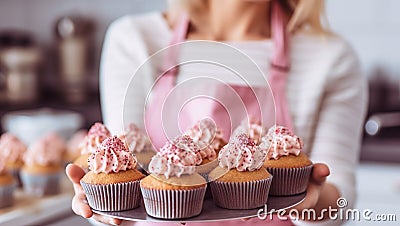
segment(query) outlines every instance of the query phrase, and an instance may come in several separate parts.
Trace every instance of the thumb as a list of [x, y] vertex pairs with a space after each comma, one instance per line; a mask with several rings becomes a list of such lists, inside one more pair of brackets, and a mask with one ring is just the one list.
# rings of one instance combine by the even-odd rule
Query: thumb
[[330, 172], [329, 168], [326, 164], [320, 163], [315, 163], [313, 167], [311, 178], [310, 177], [311, 181], [312, 182], [318, 185], [322, 185], [330, 174]]
[[68, 164], [66, 168], [66, 173], [71, 182], [75, 184], [79, 184], [80, 183], [80, 179], [85, 175], [85, 173], [82, 168], [74, 164]]

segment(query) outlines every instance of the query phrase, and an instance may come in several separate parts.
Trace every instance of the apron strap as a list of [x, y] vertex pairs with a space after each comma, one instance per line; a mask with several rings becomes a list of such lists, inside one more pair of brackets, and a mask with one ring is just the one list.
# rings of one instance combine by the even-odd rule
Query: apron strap
[[278, 0], [273, 0], [272, 3], [271, 28], [271, 33], [273, 41], [274, 50], [271, 62], [271, 66], [270, 73], [269, 82], [274, 98], [275, 105], [276, 111], [275, 109], [276, 124], [288, 127], [289, 129], [293, 130], [292, 118], [290, 114], [286, 93], [288, 72], [290, 68], [289, 41], [289, 35], [286, 29], [289, 19], [287, 15], [284, 11]]

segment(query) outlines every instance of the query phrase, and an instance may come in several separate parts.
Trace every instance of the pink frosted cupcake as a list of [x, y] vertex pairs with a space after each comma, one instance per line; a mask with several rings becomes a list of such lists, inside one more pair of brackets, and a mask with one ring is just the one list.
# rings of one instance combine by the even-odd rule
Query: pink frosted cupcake
[[168, 142], [161, 149], [152, 159], [149, 165], [149, 171], [151, 174], [143, 179], [140, 184], [144, 201], [146, 212], [153, 217], [165, 219], [178, 219], [192, 217], [200, 214], [206, 189], [206, 182], [204, 178], [195, 172], [195, 166], [201, 163], [201, 156], [198, 147], [188, 135], [175, 138], [172, 142]]
[[197, 122], [192, 128], [185, 132], [185, 134], [192, 138], [194, 142], [198, 145], [200, 149], [200, 153], [202, 160], [201, 164], [196, 168], [196, 172], [200, 173], [203, 176], [207, 179], [208, 177], [208, 173], [218, 165], [217, 157], [219, 152], [226, 142], [223, 138], [223, 134], [220, 128], [218, 128], [214, 122], [210, 119], [206, 118]]
[[261, 141], [261, 137], [265, 136], [267, 132], [267, 129], [262, 126], [260, 121], [254, 118], [255, 117], [250, 117], [249, 120], [243, 120], [239, 126], [233, 131], [232, 136], [233, 137], [234, 137], [242, 133], [244, 133], [248, 135], [251, 139], [253, 139], [256, 144], [259, 144]]
[[0, 208], [8, 207], [12, 205], [13, 203], [13, 193], [16, 186], [16, 182], [12, 175], [7, 172], [6, 167], [6, 159], [2, 156], [0, 154]]
[[272, 176], [262, 167], [265, 159], [266, 153], [257, 146], [253, 140], [243, 133], [232, 138], [229, 143], [222, 148], [219, 154], [219, 166], [210, 173], [209, 177], [213, 180], [210, 184], [211, 189], [214, 202], [218, 206], [229, 209], [251, 209], [263, 206], [267, 203], [268, 195], [272, 179]]
[[110, 132], [105, 125], [101, 124], [103, 123], [96, 122], [89, 130], [86, 136], [80, 146], [81, 154], [73, 163], [81, 167], [86, 173], [88, 170], [88, 158], [92, 153], [96, 152], [97, 148], [106, 138], [111, 137], [111, 133]]
[[44, 136], [29, 146], [27, 151], [24, 156], [24, 165], [21, 171], [21, 178], [24, 189], [28, 194], [32, 194], [39, 197], [46, 195], [51, 195], [59, 193], [59, 183], [62, 170], [62, 158], [65, 147], [65, 143], [56, 133], [51, 133]]
[[271, 186], [270, 195], [279, 196], [283, 196], [299, 194], [306, 191], [310, 175], [313, 167], [312, 163], [309, 159], [301, 150], [303, 148], [303, 144], [302, 140], [291, 132], [288, 128], [281, 126], [275, 126], [270, 128], [267, 135], [263, 137], [260, 146], [260, 148], [267, 151], [267, 157], [264, 163], [264, 167], [274, 176], [274, 179]]
[[64, 161], [67, 163], [73, 162], [76, 159], [81, 155], [81, 145], [84, 141], [85, 138], [87, 134], [87, 131], [85, 130], [79, 130], [69, 139], [66, 145], [66, 150], [63, 157]]
[[0, 141], [0, 155], [4, 157], [5, 162], [5, 166], [9, 173], [13, 175], [17, 182], [18, 186], [21, 186], [21, 183], [19, 174], [20, 170], [23, 166], [23, 156], [25, 153], [27, 148], [25, 144], [17, 137], [15, 135], [8, 133], [6, 133], [1, 136]]
[[135, 169], [137, 161], [133, 154], [127, 151], [123, 142], [115, 136], [105, 139], [95, 152], [90, 155], [89, 160], [89, 167], [90, 171], [82, 178], [80, 182], [85, 193], [90, 207], [96, 210], [105, 211], [119, 211], [131, 209], [138, 207], [141, 201], [141, 197], [139, 183], [140, 179], [144, 177], [144, 175]]
[[146, 169], [147, 171], [148, 165], [151, 159], [156, 153], [153, 149], [150, 140], [146, 134], [136, 125], [132, 123], [125, 128], [125, 131], [122, 135], [118, 136], [125, 144], [127, 149], [128, 150], [135, 155], [141, 168], [142, 167], [145, 171]]

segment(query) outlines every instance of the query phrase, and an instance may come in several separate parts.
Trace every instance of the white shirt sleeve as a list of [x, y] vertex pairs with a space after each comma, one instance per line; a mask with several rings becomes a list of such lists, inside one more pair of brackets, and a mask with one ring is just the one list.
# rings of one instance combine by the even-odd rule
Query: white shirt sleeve
[[[143, 119], [144, 97], [143, 89], [137, 89], [135, 94], [125, 98], [125, 94], [129, 83], [139, 66], [146, 60], [148, 56], [145, 43], [141, 33], [135, 26], [134, 21], [128, 17], [122, 17], [111, 24], [107, 31], [103, 46], [100, 70], [100, 81], [101, 105], [103, 120], [105, 124], [114, 135], [123, 131], [124, 122], [124, 118], [129, 117], [130, 122], [134, 122], [140, 126], [142, 126]], [[152, 80], [151, 75], [147, 80]], [[141, 83], [138, 87], [142, 87]]]
[[[328, 78], [326, 82], [320, 110], [316, 125], [314, 140], [310, 154], [310, 159], [315, 163], [321, 162], [327, 164], [330, 169], [330, 175], [326, 181], [333, 184], [337, 187], [341, 197], [347, 200], [347, 208], [353, 208], [356, 197], [356, 182], [355, 173], [359, 160], [359, 153], [362, 135], [362, 128], [367, 107], [367, 85], [365, 77], [362, 76], [359, 64], [353, 50], [346, 44], [341, 46], [341, 52], [336, 61], [333, 62], [331, 70], [332, 74]], [[341, 225], [343, 222], [339, 220], [334, 221], [330, 220], [323, 223], [322, 225]], [[298, 225], [320, 225], [320, 223], [300, 222], [294, 222]]]

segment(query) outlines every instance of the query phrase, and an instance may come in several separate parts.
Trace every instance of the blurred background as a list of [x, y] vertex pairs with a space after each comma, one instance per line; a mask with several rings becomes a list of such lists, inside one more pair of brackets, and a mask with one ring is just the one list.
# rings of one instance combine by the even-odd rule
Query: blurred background
[[[22, 138], [28, 143], [36, 138], [37, 134], [48, 129], [48, 125], [54, 125], [67, 138], [78, 128], [87, 128], [96, 121], [101, 121], [101, 113], [99, 103], [98, 72], [102, 43], [107, 26], [115, 19], [124, 15], [165, 9], [165, 0], [68, 0], [0, 0], [0, 114], [2, 131], [16, 131], [23, 134], [30, 134]], [[400, 201], [400, 112], [400, 36], [400, 17], [398, 12], [400, 1], [394, 0], [326, 0], [327, 14], [331, 29], [345, 37], [352, 45], [358, 54], [362, 64], [364, 75], [368, 78], [370, 91], [370, 103], [361, 153], [361, 166], [358, 172], [360, 193], [357, 206], [373, 209], [383, 212], [394, 211]], [[86, 221], [72, 217], [70, 209], [70, 192], [65, 196], [65, 203], [59, 203], [60, 211], [53, 212], [44, 210], [43, 204], [36, 213], [19, 211], [12, 209], [0, 210], [0, 224], [30, 224], [47, 223], [60, 226], [66, 222], [85, 225]], [[372, 199], [368, 196], [378, 189], [384, 194], [378, 198]], [[380, 178], [380, 182], [370, 182], [371, 175]], [[384, 188], [376, 186], [385, 184]], [[357, 225], [363, 223], [351, 222]]]

